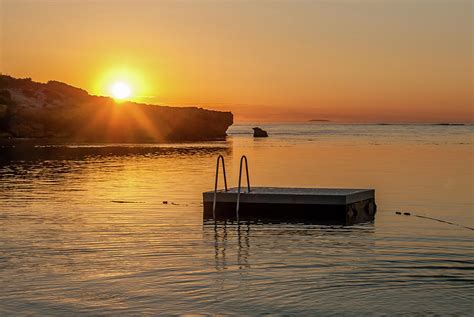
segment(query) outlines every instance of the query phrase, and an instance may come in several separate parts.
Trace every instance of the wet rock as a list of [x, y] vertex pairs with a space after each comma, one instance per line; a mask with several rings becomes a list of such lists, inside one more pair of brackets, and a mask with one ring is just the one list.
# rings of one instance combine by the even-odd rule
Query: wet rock
[[254, 132], [253, 136], [256, 137], [268, 137], [268, 133], [264, 130], [258, 127], [255, 127], [253, 128]]

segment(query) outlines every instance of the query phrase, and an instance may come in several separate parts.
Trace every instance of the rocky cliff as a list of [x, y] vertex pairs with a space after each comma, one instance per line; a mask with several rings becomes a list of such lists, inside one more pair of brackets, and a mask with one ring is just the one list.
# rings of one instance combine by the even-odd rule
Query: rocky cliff
[[233, 122], [233, 116], [231, 112], [225, 112], [213, 111], [195, 107], [171, 107], [151, 105], [129, 102], [116, 103], [112, 98], [89, 95], [86, 91], [57, 81], [50, 81], [46, 84], [34, 82], [30, 79], [18, 79], [4, 75], [0, 75], [0, 137], [9, 138], [57, 139], [84, 142], [161, 142], [181, 140], [205, 140], [222, 138], [226, 136], [226, 131]]

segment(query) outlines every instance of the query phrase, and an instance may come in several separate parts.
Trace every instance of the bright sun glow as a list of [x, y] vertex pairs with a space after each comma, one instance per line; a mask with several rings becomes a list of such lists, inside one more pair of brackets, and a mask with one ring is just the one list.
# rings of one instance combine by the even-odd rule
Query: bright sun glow
[[[93, 89], [93, 93], [99, 95], [113, 97], [118, 104], [124, 101], [145, 102], [150, 102], [150, 96], [154, 95], [156, 92], [155, 87], [151, 93], [150, 85], [151, 81], [148, 76], [137, 67], [113, 65], [106, 65], [103, 69], [99, 69], [95, 80], [95, 84]], [[156, 79], [153, 87], [157, 86]]]
[[127, 83], [123, 82], [114, 82], [110, 87], [110, 92], [112, 96], [116, 99], [121, 100], [128, 98], [132, 95], [132, 91], [130, 87]]

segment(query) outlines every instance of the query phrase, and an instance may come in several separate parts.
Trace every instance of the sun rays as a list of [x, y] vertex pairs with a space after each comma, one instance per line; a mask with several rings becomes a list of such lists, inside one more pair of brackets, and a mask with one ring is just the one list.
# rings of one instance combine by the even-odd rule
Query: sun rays
[[109, 67], [106, 71], [102, 71], [101, 74], [97, 78], [94, 91], [99, 95], [102, 95], [112, 97], [116, 101], [120, 103], [124, 101], [130, 101], [143, 102], [150, 94], [150, 85], [148, 80], [144, 73], [135, 68], [128, 66], [116, 66], [114, 67]]

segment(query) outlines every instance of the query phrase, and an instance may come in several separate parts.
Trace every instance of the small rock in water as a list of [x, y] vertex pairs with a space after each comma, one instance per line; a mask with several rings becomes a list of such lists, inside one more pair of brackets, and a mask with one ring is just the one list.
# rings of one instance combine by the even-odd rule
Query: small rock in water
[[268, 137], [268, 133], [264, 130], [258, 127], [255, 127], [253, 128], [254, 132], [253, 136], [256, 137]]

